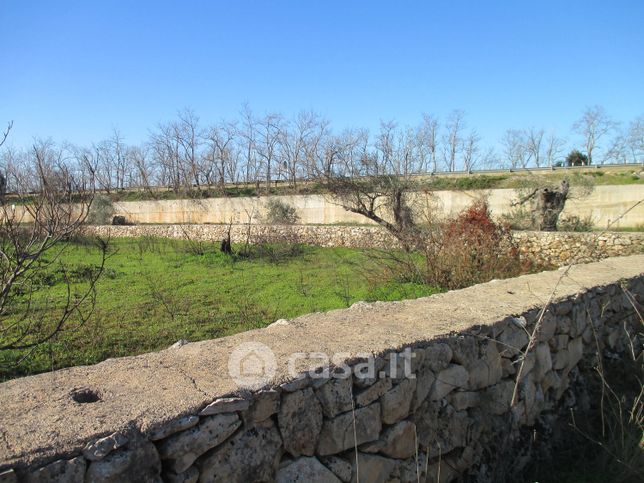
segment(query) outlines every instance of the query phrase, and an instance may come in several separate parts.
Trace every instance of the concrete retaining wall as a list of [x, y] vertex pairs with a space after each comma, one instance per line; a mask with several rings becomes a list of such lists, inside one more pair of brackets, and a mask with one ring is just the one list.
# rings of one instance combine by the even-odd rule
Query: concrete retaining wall
[[[115, 204], [117, 214], [123, 214], [135, 223], [229, 223], [231, 220], [236, 223], [247, 223], [249, 213], [255, 222], [259, 221], [264, 210], [267, 197], [250, 197], [246, 198], [216, 198], [201, 200], [184, 200], [121, 202]], [[626, 185], [624, 186], [597, 186], [589, 196], [581, 199], [569, 199], [562, 217], [574, 215], [584, 219], [588, 216], [597, 227], [604, 228], [611, 222], [622, 216], [613, 226], [618, 227], [634, 227], [644, 224], [644, 203], [624, 214], [630, 208], [644, 197], [644, 188], [640, 185]], [[308, 224], [358, 223], [369, 224], [369, 220], [362, 216], [348, 212], [333, 202], [332, 198], [322, 195], [304, 195], [300, 196], [278, 196], [274, 197], [296, 207], [301, 223]], [[476, 199], [482, 196], [486, 197], [493, 215], [498, 216], [507, 213], [511, 210], [511, 203], [517, 196], [513, 189], [492, 189], [488, 190], [440, 191], [433, 192], [432, 203], [443, 215], [453, 215], [463, 210]]]
[[[584, 367], [591, 367], [597, 354], [609, 352], [614, 360], [641, 346], [634, 329], [638, 323], [632, 303], [642, 303], [644, 296], [644, 256], [632, 256], [507, 280], [497, 281], [422, 299], [390, 303], [358, 303], [350, 308], [278, 322], [267, 328], [211, 341], [175, 345], [167, 350], [136, 357], [113, 359], [91, 367], [77, 367], [0, 384], [0, 481], [122, 482], [126, 481], [211, 482], [308, 481], [341, 482], [402, 482], [435, 481], [448, 482], [461, 475], [474, 474], [479, 481], [501, 481], [495, 472], [506, 465], [517, 470], [530, 459], [531, 442], [542, 439], [538, 433], [565, 426], [556, 416], [576, 407], [574, 392], [583, 386]], [[550, 424], [535, 426], [535, 421], [548, 411]], [[510, 444], [494, 446], [501, 439]]]
[[[539, 232], [514, 232], [513, 236], [524, 257], [546, 264], [558, 266], [573, 262], [589, 262], [612, 256], [636, 254], [644, 252], [644, 233], [632, 233], [616, 232], [601, 234], [593, 233]], [[269, 225], [232, 225], [231, 238], [234, 243], [244, 243], [250, 235], [251, 244], [266, 240], [291, 241], [318, 246], [329, 247], [340, 246], [370, 248], [389, 248], [396, 245], [396, 240], [385, 230], [379, 227], [285, 225], [281, 226]], [[110, 226], [88, 227], [87, 233], [105, 236], [110, 235], [116, 237], [133, 237], [150, 236], [211, 241], [216, 243], [222, 240], [227, 234], [228, 227], [224, 225], [136, 225], [134, 226]]]

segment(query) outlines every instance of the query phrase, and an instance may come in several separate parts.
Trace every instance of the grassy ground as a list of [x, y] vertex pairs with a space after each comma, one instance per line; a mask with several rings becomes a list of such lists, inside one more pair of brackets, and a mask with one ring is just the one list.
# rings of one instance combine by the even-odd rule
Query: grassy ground
[[[236, 259], [222, 254], [212, 244], [202, 245], [206, 252], [200, 256], [191, 252], [192, 246], [185, 241], [146, 239], [112, 239], [104, 276], [99, 280], [95, 312], [90, 322], [77, 329], [64, 332], [36, 352], [20, 366], [7, 366], [18, 354], [0, 352], [0, 380], [75, 365], [95, 363], [110, 357], [131, 355], [164, 348], [181, 339], [193, 341], [219, 337], [266, 325], [280, 318], [290, 318], [307, 313], [345, 307], [359, 300], [396, 300], [428, 295], [437, 291], [431, 287], [408, 283], [387, 282], [363, 251], [353, 249], [303, 247], [303, 253], [292, 256], [269, 251], [260, 258]], [[71, 274], [76, 288], [81, 289], [100, 260], [98, 249], [89, 244], [69, 244], [61, 259]], [[34, 297], [48, 308], [42, 313], [50, 313], [52, 305], [61, 305], [66, 290], [63, 278], [51, 268]]]

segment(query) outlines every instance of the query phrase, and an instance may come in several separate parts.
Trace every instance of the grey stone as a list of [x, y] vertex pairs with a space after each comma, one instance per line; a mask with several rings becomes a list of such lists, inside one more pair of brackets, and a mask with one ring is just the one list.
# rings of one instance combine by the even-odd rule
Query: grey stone
[[501, 358], [502, 373], [502, 377], [505, 378], [507, 377], [515, 374], [517, 370], [513, 361], [507, 358]]
[[427, 449], [430, 458], [446, 454], [455, 448], [466, 446], [469, 440], [476, 440], [481, 425], [473, 425], [473, 421], [468, 415], [467, 411], [456, 411], [453, 406], [434, 403], [428, 400], [424, 403], [419, 412], [414, 415], [413, 419], [417, 428], [417, 435], [419, 447]]
[[155, 441], [163, 439], [173, 434], [190, 428], [196, 425], [199, 421], [199, 417], [195, 415], [190, 415], [179, 418], [153, 430], [148, 436], [150, 440]]
[[359, 392], [355, 396], [356, 407], [360, 407], [367, 406], [379, 398], [392, 387], [392, 381], [388, 378], [383, 378]]
[[6, 470], [0, 471], [0, 483], [17, 483], [18, 481], [17, 475], [13, 469], [10, 469]]
[[464, 389], [468, 388], [469, 374], [468, 372], [462, 365], [453, 364], [439, 373], [438, 374], [429, 395], [429, 400], [438, 400], [443, 398], [449, 394], [452, 391], [459, 388]]
[[228, 397], [226, 398], [221, 398], [217, 399], [207, 406], [200, 412], [200, 416], [207, 416], [224, 413], [229, 413], [237, 411], [243, 411], [249, 409], [249, 402], [247, 399], [234, 397]]
[[395, 460], [377, 455], [367, 454], [359, 452], [357, 460], [357, 469], [354, 461], [352, 477], [351, 481], [355, 483], [365, 482], [372, 483], [386, 483], [397, 464]]
[[515, 384], [513, 381], [508, 381], [504, 380], [493, 386], [486, 388], [482, 397], [481, 406], [484, 410], [496, 415], [501, 415], [509, 411]]
[[284, 448], [295, 457], [302, 455], [310, 456], [314, 454], [323, 419], [322, 408], [311, 387], [291, 393], [283, 394], [280, 409], [278, 413], [278, 422], [280, 431], [284, 439]]
[[416, 386], [416, 379], [405, 379], [381, 396], [380, 401], [382, 409], [382, 421], [386, 424], [392, 424], [403, 419], [409, 415], [413, 396]]
[[262, 390], [255, 394], [254, 400], [248, 411], [245, 415], [245, 419], [251, 423], [260, 422], [265, 420], [274, 414], [279, 410], [280, 402], [280, 393], [272, 389], [267, 390]]
[[83, 456], [90, 461], [97, 461], [102, 459], [110, 453], [115, 450], [126, 445], [128, 442], [128, 438], [120, 433], [114, 433], [114, 434], [107, 436], [87, 445], [83, 450]]
[[301, 457], [284, 467], [279, 469], [275, 479], [276, 483], [294, 483], [298, 482], [309, 483], [340, 483], [341, 480], [331, 471], [326, 467], [315, 457]]
[[199, 471], [196, 467], [192, 466], [182, 473], [178, 474], [171, 472], [167, 472], [163, 473], [163, 481], [169, 483], [196, 483], [199, 477]]
[[436, 378], [434, 374], [429, 367], [423, 367], [416, 373], [416, 388], [412, 403], [412, 408], [414, 411], [419, 408], [428, 396]]
[[[83, 483], [87, 464], [85, 460], [81, 457], [77, 457], [70, 460], [59, 460], [26, 475], [24, 479], [25, 483], [44, 483], [54, 481], [58, 483]], [[0, 482], [3, 481], [0, 477]]]
[[415, 424], [408, 421], [401, 421], [383, 431], [383, 433], [377, 441], [371, 442], [361, 446], [359, 450], [368, 453], [380, 453], [386, 456], [398, 459], [404, 459], [410, 457], [415, 454], [416, 448], [416, 441]]
[[436, 373], [448, 367], [452, 359], [453, 354], [450, 346], [444, 343], [437, 343], [429, 346], [425, 349], [425, 355], [424, 359], [425, 365], [429, 367], [432, 371]]
[[[317, 449], [317, 453], [322, 456], [333, 455], [366, 442], [376, 440], [379, 436], [381, 430], [380, 409], [380, 403], [375, 403], [369, 406], [357, 409], [353, 412], [346, 413], [338, 416], [330, 420], [325, 420], [321, 431]], [[357, 442], [354, 438], [354, 425]]]
[[[498, 339], [500, 345], [499, 350], [502, 357], [512, 357], [519, 354], [524, 349], [528, 343], [529, 339], [525, 329], [525, 319], [521, 318], [513, 319], [505, 323], [503, 331], [499, 334]], [[514, 320], [518, 320], [520, 322], [514, 322]]]
[[568, 345], [568, 363], [566, 367], [566, 371], [569, 371], [578, 364], [581, 360], [583, 356], [583, 341], [581, 336], [570, 341]]
[[199, 456], [222, 443], [238, 429], [241, 423], [237, 413], [227, 413], [204, 418], [200, 424], [183, 432], [176, 434], [161, 442], [158, 447], [161, 458], [166, 460], [166, 466], [176, 473], [181, 473], [189, 468]]
[[481, 389], [495, 384], [501, 380], [503, 374], [503, 370], [501, 364], [501, 358], [497, 349], [496, 342], [488, 341], [480, 346], [480, 352], [477, 352], [476, 357], [466, 364], [465, 367], [468, 371], [469, 375], [469, 389]]
[[347, 483], [351, 480], [352, 470], [352, 464], [345, 460], [339, 457], [335, 456], [327, 456], [321, 458], [322, 463], [334, 473], [342, 482]]
[[535, 372], [535, 376], [537, 381], [541, 381], [547, 372], [551, 370], [553, 366], [550, 349], [548, 344], [543, 342], [538, 344], [535, 350], [536, 358]]
[[356, 363], [357, 364], [353, 367], [354, 377], [354, 384], [360, 388], [365, 388], [370, 386], [382, 379], [380, 375], [381, 370], [384, 374], [383, 368], [384, 370], [387, 362], [383, 357], [373, 357], [364, 361]]
[[562, 349], [553, 354], [553, 368], [556, 370], [561, 370], [566, 368], [569, 364], [570, 358], [568, 349]]
[[537, 336], [539, 342], [546, 342], [554, 336], [557, 329], [557, 319], [550, 312], [546, 312], [542, 318]]
[[238, 433], [217, 448], [198, 459], [196, 465], [200, 472], [200, 482], [223, 483], [229, 483], [233, 482], [246, 483], [273, 481], [275, 472], [282, 453], [281, 451], [282, 441], [279, 432], [272, 423], [264, 426], [251, 427]]
[[310, 382], [310, 377], [306, 374], [302, 374], [295, 379], [284, 383], [279, 386], [282, 391], [287, 392], [293, 392], [301, 390], [307, 387]]
[[149, 483], [158, 482], [160, 478], [161, 464], [159, 456], [153, 443], [149, 442], [144, 442], [140, 446], [123, 450], [119, 450], [111, 453], [101, 460], [92, 462], [88, 468], [85, 477], [85, 481], [96, 483], [121, 483], [125, 481], [133, 481]]
[[348, 411], [352, 409], [352, 391], [353, 381], [351, 377], [333, 379], [316, 390], [316, 394], [322, 406], [322, 409], [325, 417], [332, 418], [341, 413]]
[[478, 406], [480, 403], [481, 395], [479, 392], [467, 391], [458, 391], [456, 392], [452, 392], [449, 396], [449, 401], [455, 409], [459, 411]]

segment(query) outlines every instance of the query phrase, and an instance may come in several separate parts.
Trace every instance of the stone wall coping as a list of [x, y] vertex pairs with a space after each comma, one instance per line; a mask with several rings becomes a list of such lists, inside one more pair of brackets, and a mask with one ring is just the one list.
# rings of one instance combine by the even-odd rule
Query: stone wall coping
[[[350, 308], [306, 315], [274, 326], [213, 340], [192, 343], [138, 356], [110, 359], [96, 365], [76, 367], [0, 383], [0, 469], [14, 465], [32, 464], [55, 456], [79, 454], [87, 443], [116, 432], [148, 434], [181, 416], [198, 414], [218, 397], [240, 395], [240, 389], [228, 373], [228, 355], [242, 342], [261, 342], [272, 349], [277, 359], [277, 373], [274, 385], [287, 381], [287, 360], [293, 352], [347, 353], [346, 361], [361, 353], [381, 354], [407, 346], [421, 345], [448, 335], [467, 331], [478, 325], [491, 325], [542, 306], [560, 279], [554, 300], [567, 299], [588, 289], [642, 276], [644, 272], [644, 254], [606, 259], [592, 264], [573, 266], [566, 277], [558, 270], [492, 282], [419, 299], [396, 302], [359, 303]], [[73, 395], [98, 394], [99, 401], [83, 403], [75, 401]]]

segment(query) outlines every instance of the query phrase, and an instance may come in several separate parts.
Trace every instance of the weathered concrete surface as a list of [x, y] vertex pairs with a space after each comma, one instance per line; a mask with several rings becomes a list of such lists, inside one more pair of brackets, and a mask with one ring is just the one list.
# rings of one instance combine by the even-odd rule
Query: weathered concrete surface
[[[147, 434], [181, 414], [196, 414], [217, 397], [237, 393], [238, 387], [228, 374], [228, 354], [241, 342], [253, 341], [264, 343], [272, 349], [277, 359], [276, 382], [286, 379], [288, 358], [294, 351], [356, 354], [368, 352], [378, 354], [480, 325], [501, 321], [509, 314], [520, 314], [542, 305], [557, 284], [556, 299], [569, 297], [587, 288], [611, 284], [621, 279], [640, 276], [644, 271], [644, 255], [603, 260], [597, 263], [572, 267], [568, 276], [562, 278], [563, 271], [556, 271], [493, 282], [417, 300], [390, 303], [358, 304], [353, 308], [300, 317], [286, 324], [215, 340], [188, 344], [181, 347], [135, 357], [114, 359], [89, 367], [79, 367], [7, 382], [0, 385], [0, 468], [45, 462], [54, 456], [79, 454], [87, 443], [116, 432], [137, 429]], [[100, 398], [97, 402], [81, 403], [74, 401], [70, 395], [83, 388], [94, 390]], [[300, 370], [309, 369], [300, 363]]]
[[[265, 211], [266, 197], [247, 197], [245, 198], [214, 198], [202, 200], [183, 200], [120, 202], [115, 204], [116, 212], [137, 223], [228, 223], [231, 219], [235, 222], [243, 223], [247, 222], [247, 212], [255, 212], [255, 222], [261, 220], [261, 214]], [[642, 198], [643, 185], [598, 185], [589, 196], [579, 199], [569, 199], [561, 216], [590, 217], [595, 225], [601, 228], [606, 227], [609, 222], [613, 222]], [[332, 200], [328, 195], [293, 195], [275, 197], [295, 207], [302, 223], [308, 224], [357, 223], [371, 223], [362, 216], [348, 212]], [[433, 191], [435, 203], [443, 214], [450, 215], [460, 212], [481, 196], [486, 196], [493, 215], [498, 216], [510, 212], [512, 202], [517, 196], [514, 189], [492, 189], [488, 190]], [[644, 204], [627, 213], [616, 222], [614, 226], [633, 227], [644, 224]]]

